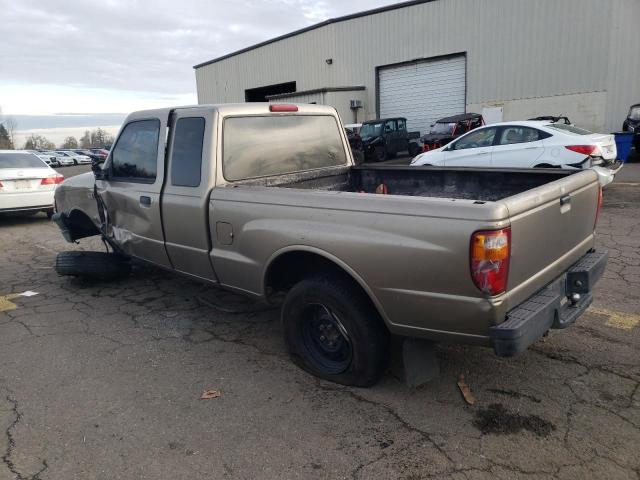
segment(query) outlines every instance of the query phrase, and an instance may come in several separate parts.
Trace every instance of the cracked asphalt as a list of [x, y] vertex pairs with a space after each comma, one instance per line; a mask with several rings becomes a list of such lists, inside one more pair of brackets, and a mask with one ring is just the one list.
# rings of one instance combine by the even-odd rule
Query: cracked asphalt
[[[578, 478], [637, 479], [640, 475], [640, 184], [635, 181], [640, 165], [629, 165], [626, 179], [608, 187], [598, 229], [598, 243], [610, 249], [611, 257], [606, 273], [595, 289], [595, 304], [570, 329], [552, 332], [516, 359], [499, 359], [487, 348], [440, 345], [441, 377], [422, 387], [412, 390], [388, 374], [372, 389], [347, 388], [318, 380], [296, 368], [286, 356], [277, 310], [265, 310], [233, 295], [151, 268], [136, 268], [133, 276], [114, 283], [89, 283], [57, 276], [53, 268], [56, 252], [71, 249], [103, 249], [96, 239], [68, 245], [44, 215], [27, 218], [0, 217], [0, 298], [0, 365], [0, 480], [72, 479], [309, 478], [389, 479], [451, 478], [456, 479]], [[455, 383], [462, 373], [478, 402], [472, 406], [465, 404]], [[222, 393], [217, 399], [200, 400], [202, 392], [212, 389]], [[5, 297], [27, 291], [38, 292], [33, 296]]]

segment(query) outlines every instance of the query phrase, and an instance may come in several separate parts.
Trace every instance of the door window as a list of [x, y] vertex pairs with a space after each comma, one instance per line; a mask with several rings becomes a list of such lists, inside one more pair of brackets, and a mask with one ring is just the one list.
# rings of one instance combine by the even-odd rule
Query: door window
[[406, 121], [403, 119], [398, 119], [397, 122], [397, 129], [401, 131], [406, 130]]
[[150, 183], [154, 183], [157, 173], [157, 153], [160, 125], [160, 121], [156, 119], [148, 120], [134, 121], [126, 125], [111, 154], [111, 171], [113, 179]]
[[201, 177], [202, 153], [205, 124], [205, 119], [201, 117], [189, 117], [177, 119], [173, 141], [171, 165], [171, 183], [175, 186], [179, 186], [196, 187], [200, 185]]
[[452, 150], [459, 150], [492, 146], [493, 144], [496, 133], [496, 127], [492, 127], [474, 131], [456, 141], [453, 145]]
[[397, 129], [395, 120], [393, 120], [385, 122], [385, 126], [384, 129], [385, 133], [392, 133], [396, 131]]
[[514, 127], [504, 127], [500, 136], [499, 145], [504, 145], [533, 142], [540, 140], [546, 136], [543, 132], [533, 128], [513, 126]]

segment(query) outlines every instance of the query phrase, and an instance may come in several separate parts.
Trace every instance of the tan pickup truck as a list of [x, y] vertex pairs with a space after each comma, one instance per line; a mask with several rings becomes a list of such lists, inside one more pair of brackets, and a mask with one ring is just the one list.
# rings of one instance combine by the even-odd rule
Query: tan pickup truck
[[56, 221], [67, 241], [100, 234], [114, 251], [101, 257], [59, 255], [58, 272], [76, 275], [121, 264], [133, 258], [270, 302], [281, 302], [285, 340], [295, 362], [313, 374], [342, 384], [372, 385], [385, 370], [391, 335], [491, 346], [499, 356], [510, 356], [522, 351], [551, 328], [565, 328], [590, 305], [592, 288], [604, 270], [608, 252], [594, 250], [594, 231], [602, 196], [594, 171], [514, 170], [353, 165], [349, 144], [334, 108], [315, 105], [274, 105], [256, 104], [210, 105], [136, 112], [128, 117], [104, 165], [94, 165], [94, 172], [68, 179], [56, 190]]

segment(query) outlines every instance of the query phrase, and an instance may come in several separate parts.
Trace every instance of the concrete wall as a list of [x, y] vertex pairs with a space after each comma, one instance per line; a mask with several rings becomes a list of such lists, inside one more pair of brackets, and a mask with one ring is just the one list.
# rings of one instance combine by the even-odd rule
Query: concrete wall
[[479, 106], [501, 102], [505, 107], [505, 118], [525, 118], [540, 114], [566, 114], [577, 124], [599, 130], [620, 129], [619, 124], [633, 98], [638, 96], [640, 60], [635, 40], [627, 41], [637, 30], [639, 0], [436, 0], [330, 24], [197, 68], [196, 75], [199, 103], [244, 102], [244, 89], [296, 80], [298, 90], [347, 85], [366, 85], [365, 118], [376, 117], [376, 67], [411, 60], [465, 52], [467, 57], [467, 111], [477, 111]]

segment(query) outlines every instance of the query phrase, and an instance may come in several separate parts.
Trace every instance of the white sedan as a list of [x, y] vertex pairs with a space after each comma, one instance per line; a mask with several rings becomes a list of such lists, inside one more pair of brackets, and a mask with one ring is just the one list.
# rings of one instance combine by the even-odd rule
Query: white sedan
[[60, 159], [60, 156], [70, 158], [72, 162], [72, 164], [76, 165], [81, 164], [91, 164], [91, 159], [89, 156], [76, 153], [76, 152], [68, 150], [60, 150], [55, 152]]
[[69, 166], [74, 165], [73, 159], [70, 157], [65, 155], [61, 155], [61, 154], [55, 151], [44, 151], [40, 153], [51, 157], [55, 157], [56, 160], [60, 166]]
[[54, 196], [55, 188], [65, 179], [35, 155], [26, 151], [0, 150], [0, 212], [32, 212], [45, 211], [49, 217], [53, 212]]
[[598, 166], [597, 170], [602, 185], [611, 182], [622, 164], [616, 162], [617, 151], [614, 136], [594, 133], [574, 126], [544, 121], [522, 121], [491, 124], [471, 131], [443, 147], [420, 154], [411, 161], [411, 165], [492, 167], [497, 168], [587, 168]]

